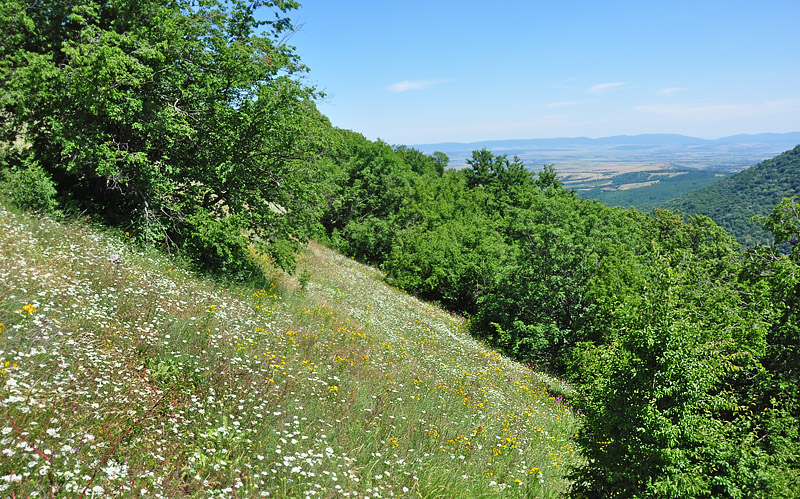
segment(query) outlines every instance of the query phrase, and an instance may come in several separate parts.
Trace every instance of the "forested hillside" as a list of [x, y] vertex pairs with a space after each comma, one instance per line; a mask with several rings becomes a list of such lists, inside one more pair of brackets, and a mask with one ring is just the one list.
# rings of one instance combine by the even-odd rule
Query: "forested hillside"
[[[727, 174], [714, 171], [698, 170], [681, 170], [631, 172], [612, 176], [593, 186], [588, 182], [581, 182], [578, 191], [582, 196], [600, 201], [611, 206], [634, 207], [642, 211], [648, 211], [657, 207], [661, 207], [666, 203], [683, 194], [697, 190], [715, 183], [724, 178]], [[565, 178], [565, 184], [570, 185]]]
[[[480, 344], [441, 360], [442, 368], [462, 382], [442, 382], [441, 390], [458, 388], [456, 402], [480, 411], [497, 392], [491, 386], [513, 384], [521, 371], [496, 365], [489, 386], [467, 376], [460, 359], [496, 349], [535, 370], [542, 369], [574, 382], [573, 400], [583, 414], [577, 436], [579, 456], [566, 463], [569, 482], [558, 488], [579, 497], [797, 497], [800, 493], [800, 316], [800, 209], [796, 198], [776, 199], [761, 209], [763, 227], [786, 252], [758, 243], [745, 250], [708, 216], [610, 207], [564, 187], [551, 166], [532, 174], [520, 159], [476, 149], [461, 170], [447, 169], [448, 156], [369, 140], [355, 132], [334, 128], [314, 107], [319, 94], [307, 81], [298, 55], [285, 43], [295, 2], [150, 0], [143, 2], [5, 2], [0, 5], [0, 67], [3, 197], [12, 205], [58, 219], [85, 218], [104, 223], [131, 245], [168, 254], [231, 285], [253, 286], [301, 263], [296, 282], [302, 296], [315, 276], [302, 262], [310, 238], [380, 269], [387, 283], [452, 311]], [[454, 489], [461, 475], [464, 490], [473, 490], [469, 473], [415, 484], [402, 477], [381, 489], [387, 468], [360, 486], [369, 469], [395, 465], [419, 478], [404, 456], [386, 456], [405, 434], [415, 450], [469, 448], [446, 456], [493, 477], [498, 463], [517, 455], [521, 441], [502, 435], [504, 425], [533, 429], [534, 409], [496, 416], [503, 445], [475, 462], [466, 455], [489, 448], [475, 440], [488, 426], [477, 417], [463, 416], [464, 431], [443, 438], [438, 428], [382, 420], [384, 406], [411, 407], [387, 385], [368, 397], [373, 385], [358, 379], [377, 360], [407, 386], [421, 382], [408, 354], [401, 309], [374, 300], [362, 309], [342, 304], [347, 314], [358, 314], [357, 339], [380, 327], [382, 336], [366, 349], [331, 350], [324, 359], [310, 356], [318, 348], [352, 340], [349, 323], [331, 323], [324, 312], [299, 335], [294, 329], [254, 333], [216, 334], [216, 304], [211, 298], [198, 310], [190, 292], [177, 303], [154, 293], [145, 307], [130, 303], [118, 321], [77, 313], [96, 302], [81, 297], [63, 318], [40, 316], [26, 280], [7, 289], [0, 349], [36, 357], [87, 326], [102, 342], [91, 347], [112, 349], [116, 337], [147, 362], [144, 384], [181, 397], [139, 408], [136, 421], [170, 415], [170, 427], [153, 433], [151, 459], [181, 438], [196, 454], [176, 454], [171, 463], [178, 471], [155, 482], [171, 494], [202, 495], [204, 475], [225, 484], [248, 483], [289, 495], [309, 492], [312, 481], [290, 482], [286, 473], [253, 467], [275, 441], [273, 434], [295, 423], [270, 417], [257, 396], [282, 372], [281, 400], [289, 397], [299, 418], [304, 407], [281, 361], [290, 358], [327, 376], [313, 398], [364, 408], [363, 425], [352, 425], [347, 448], [326, 450], [328, 430], [317, 429], [321, 444], [302, 452], [308, 460], [340, 456], [335, 476], [348, 478], [348, 495], [408, 489], [432, 495]], [[13, 266], [15, 279], [76, 280], [78, 274], [27, 269], [55, 240], [4, 214], [37, 248]], [[502, 469], [504, 482], [477, 486], [483, 495], [513, 493], [515, 484], [528, 483], [527, 495], [536, 495], [539, 465], [514, 460]], [[181, 423], [201, 400], [216, 400], [209, 385], [247, 401], [183, 434]], [[754, 170], [763, 190], [797, 171], [797, 148]], [[9, 425], [1, 440], [51, 464], [60, 464], [28, 441], [25, 430]], [[128, 320], [140, 313], [166, 344], [126, 336]], [[187, 326], [164, 317], [163, 306], [180, 316], [191, 307], [191, 320], [208, 313], [198, 336], [184, 339]], [[334, 300], [367, 299], [375, 292], [349, 289], [366, 284], [356, 278], [329, 288]], [[37, 392], [29, 401], [62, 415], [70, 400]], [[21, 401], [20, 383], [3, 371], [2, 399]], [[71, 247], [52, 262], [72, 269], [80, 260]], [[358, 435], [386, 428], [377, 440], [366, 455]], [[253, 429], [259, 440], [231, 430], [242, 414]], [[29, 421], [27, 411], [2, 403], [6, 418]], [[1, 475], [13, 493], [22, 460]], [[339, 393], [338, 369], [352, 376], [352, 393]], [[112, 450], [129, 441], [118, 419]], [[270, 303], [266, 289], [252, 305], [258, 315]], [[142, 367], [124, 364], [122, 354], [113, 365], [121, 374]], [[429, 411], [444, 419], [453, 407], [433, 404]], [[768, 202], [743, 190], [738, 203]], [[123, 288], [121, 277], [113, 272], [108, 294]], [[83, 458], [99, 473], [98, 455], [94, 450]], [[225, 471], [233, 461], [247, 463], [249, 471]], [[49, 492], [63, 486], [44, 470]], [[145, 459], [139, 469], [145, 481], [154, 463]], [[93, 288], [86, 296], [98, 301], [107, 291]], [[121, 263], [117, 253], [107, 255], [108, 267]], [[32, 391], [46, 372], [25, 382]], [[244, 360], [267, 355], [275, 364]], [[55, 439], [63, 429], [54, 426], [45, 433]], [[228, 347], [246, 352], [245, 359], [233, 355]], [[8, 240], [6, 253], [22, 251]], [[79, 272], [96, 272], [96, 261]], [[85, 445], [76, 435], [69, 448]]]
[[691, 214], [702, 214], [710, 217], [745, 246], [750, 247], [757, 243], [770, 244], [772, 239], [752, 217], [768, 215], [774, 206], [784, 198], [800, 195], [800, 145], [774, 158], [762, 162], [709, 186], [681, 196], [666, 204], [668, 208]]
[[[792, 496], [799, 490], [797, 421], [800, 415], [795, 364], [800, 330], [797, 323], [798, 248], [787, 258], [762, 245], [743, 254], [737, 242], [709, 218], [658, 210], [648, 215], [633, 209], [611, 208], [564, 189], [550, 167], [531, 175], [517, 158], [496, 156], [486, 150], [475, 151], [466, 170], [440, 172], [408, 159], [384, 144], [369, 142], [354, 133], [342, 132], [351, 148], [349, 154], [339, 154], [339, 195], [331, 197], [322, 219], [329, 244], [384, 269], [391, 283], [469, 315], [473, 334], [512, 356], [565, 374], [581, 388], [580, 403], [588, 418], [578, 437], [588, 462], [574, 470], [574, 491], [588, 494], [687, 497], [735, 497], [747, 491]], [[800, 215], [796, 201], [786, 199], [764, 222], [780, 243], [797, 244]]]

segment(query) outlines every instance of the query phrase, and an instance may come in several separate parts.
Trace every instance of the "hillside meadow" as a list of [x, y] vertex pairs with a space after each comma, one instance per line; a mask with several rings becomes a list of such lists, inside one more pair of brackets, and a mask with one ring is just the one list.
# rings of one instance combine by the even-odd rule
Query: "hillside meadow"
[[0, 211], [0, 335], [0, 493], [7, 497], [516, 497], [556, 497], [567, 490], [566, 472], [580, 458], [573, 439], [582, 418], [563, 396], [572, 394], [570, 386], [532, 367], [514, 362], [468, 336], [464, 319], [385, 284], [381, 273], [313, 243], [300, 257], [297, 278], [274, 269], [262, 285], [233, 284], [193, 273], [178, 261], [159, 253], [137, 251], [123, 232], [99, 228], [85, 220], [58, 221], [1, 207]]
[[[794, 191], [775, 190], [755, 214], [765, 236], [747, 249], [702, 211], [624, 209], [583, 197], [560, 181], [554, 164], [531, 172], [525, 158], [474, 148], [461, 169], [446, 153], [369, 140], [356, 131], [337, 128], [316, 106], [325, 98], [292, 45], [294, 0], [246, 2], [242, 0], [74, 2], [6, 0], [0, 8], [0, 249], [0, 496], [19, 497], [329, 497], [596, 497], [707, 498], [798, 497], [800, 487], [800, 205]], [[749, 170], [764, 187], [784, 187], [794, 172], [785, 154], [769, 161], [779, 168]], [[657, 179], [631, 172], [616, 181], [623, 195]], [[611, 139], [627, 159], [654, 155], [623, 136]], [[721, 212], [742, 215], [740, 197], [727, 197]]]

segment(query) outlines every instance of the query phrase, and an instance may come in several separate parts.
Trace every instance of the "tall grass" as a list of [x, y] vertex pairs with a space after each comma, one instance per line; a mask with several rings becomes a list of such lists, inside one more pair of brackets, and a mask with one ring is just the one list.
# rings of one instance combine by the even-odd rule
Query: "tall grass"
[[196, 497], [554, 497], [566, 490], [565, 469], [579, 458], [572, 439], [580, 419], [566, 401], [550, 394], [569, 392], [569, 387], [541, 372], [513, 362], [467, 336], [463, 319], [385, 285], [380, 273], [312, 243], [300, 260], [299, 279], [274, 271], [272, 284], [257, 287], [202, 278], [164, 256], [134, 251], [123, 234], [97, 231], [83, 222], [62, 223], [0, 207], [0, 492], [3, 496], [88, 497], [113, 496]]

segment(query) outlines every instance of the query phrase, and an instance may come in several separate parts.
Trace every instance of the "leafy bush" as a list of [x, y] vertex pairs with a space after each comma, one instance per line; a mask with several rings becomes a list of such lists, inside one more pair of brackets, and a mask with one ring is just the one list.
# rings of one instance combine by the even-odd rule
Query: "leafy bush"
[[396, 237], [390, 254], [383, 266], [389, 275], [390, 282], [425, 299], [438, 301], [450, 309], [474, 314], [477, 297], [483, 291], [493, 275], [497, 272], [498, 266], [507, 247], [492, 220], [479, 213], [464, 213], [463, 217], [447, 221], [428, 229], [423, 225], [415, 225], [400, 232]]
[[[329, 237], [329, 242], [337, 249], [362, 261], [379, 265], [390, 253], [395, 235], [401, 228], [405, 212], [405, 204], [413, 193], [412, 181], [415, 175], [412, 170], [390, 146], [382, 142], [371, 142], [359, 134], [344, 130], [335, 130], [331, 141], [332, 146], [326, 166], [330, 171], [331, 185], [327, 186], [328, 192], [320, 221]], [[407, 150], [403, 149], [403, 154], [409, 154]]]
[[[281, 41], [292, 24], [282, 15], [298, 5], [294, 2], [193, 1], [91, 2], [38, 2], [35, 9], [20, 1], [11, 0], [0, 7], [0, 35], [5, 41], [0, 50], [0, 103], [2, 115], [10, 117], [9, 130], [25, 130], [37, 168], [26, 171], [17, 183], [33, 180], [33, 195], [19, 194], [25, 202], [49, 207], [44, 170], [51, 175], [60, 194], [68, 193], [84, 208], [97, 212], [110, 222], [122, 226], [147, 244], [186, 250], [200, 265], [216, 268], [225, 263], [226, 270], [240, 265], [242, 249], [252, 245], [288, 270], [294, 261], [284, 253], [287, 246], [297, 249], [313, 230], [320, 200], [318, 174], [314, 161], [325, 144], [329, 123], [312, 104], [317, 92], [301, 80], [304, 69], [293, 49]], [[254, 10], [259, 6], [274, 10], [260, 22]]]
[[5, 194], [17, 207], [45, 213], [53, 213], [58, 205], [56, 198], [57, 192], [49, 175], [36, 161], [29, 161], [26, 165], [16, 168], [12, 168], [5, 172], [5, 184], [3, 188]]
[[[797, 497], [800, 453], [797, 362], [797, 264], [767, 248], [751, 250], [743, 260], [734, 241], [706, 217], [695, 217], [686, 222], [668, 212], [656, 213], [654, 248], [643, 261], [646, 285], [639, 287], [640, 300], [610, 300], [603, 304], [610, 341], [603, 345], [583, 344], [573, 355], [585, 376], [582, 404], [588, 418], [578, 437], [588, 460], [575, 470], [573, 493], [577, 496], [674, 497]], [[764, 225], [788, 239], [795, 230], [787, 220], [789, 202], [783, 202]]]

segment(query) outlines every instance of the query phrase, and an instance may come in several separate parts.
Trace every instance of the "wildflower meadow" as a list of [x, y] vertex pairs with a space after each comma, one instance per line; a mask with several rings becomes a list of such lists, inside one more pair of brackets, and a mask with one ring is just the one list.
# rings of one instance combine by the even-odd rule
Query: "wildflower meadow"
[[255, 286], [198, 276], [164, 255], [136, 251], [123, 234], [95, 229], [84, 221], [61, 222], [4, 208], [0, 213], [0, 433], [0, 494], [12, 497], [492, 497], [548, 497], [565, 492], [567, 468], [579, 458], [573, 439], [580, 417], [563, 396], [571, 393], [568, 385], [534, 369], [511, 361], [468, 336], [464, 319], [385, 284], [381, 273], [312, 243], [300, 258], [298, 273], [306, 283], [275, 269], [271, 279]]

